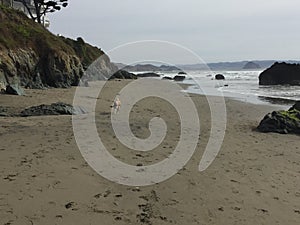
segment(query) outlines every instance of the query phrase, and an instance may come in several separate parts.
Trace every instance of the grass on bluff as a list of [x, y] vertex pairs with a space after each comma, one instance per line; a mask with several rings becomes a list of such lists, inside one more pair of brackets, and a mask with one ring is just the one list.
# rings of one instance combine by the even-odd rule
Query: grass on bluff
[[28, 18], [24, 13], [4, 6], [0, 4], [0, 50], [5, 50], [9, 49], [11, 50], [21, 48], [25, 49], [32, 48], [37, 54], [41, 56], [46, 54], [47, 52], [52, 51], [56, 52], [61, 51], [71, 55], [77, 55], [81, 60], [84, 66], [88, 66], [90, 64], [99, 57], [105, 53], [102, 50], [85, 43], [81, 37], [75, 40], [54, 35], [41, 25]]
[[66, 46], [62, 40], [51, 33], [47, 30], [41, 25], [35, 22], [30, 19], [23, 13], [19, 11], [2, 6], [0, 6], [0, 31], [1, 35], [0, 40], [0, 49], [7, 49], [26, 48], [31, 47], [39, 53], [41, 50], [45, 50], [45, 48], [54, 50], [59, 49], [70, 53], [74, 51], [68, 46]]
[[102, 50], [98, 48], [85, 43], [83, 39], [79, 37], [77, 40], [73, 40], [69, 38], [67, 38], [61, 37], [66, 44], [72, 47], [75, 52], [80, 59], [84, 67], [86, 68], [99, 57], [104, 54], [105, 54]]

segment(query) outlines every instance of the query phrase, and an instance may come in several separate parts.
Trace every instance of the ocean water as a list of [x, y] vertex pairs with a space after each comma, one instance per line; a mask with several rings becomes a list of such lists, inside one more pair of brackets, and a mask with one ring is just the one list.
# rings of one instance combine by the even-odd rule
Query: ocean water
[[[242, 101], [247, 102], [258, 104], [265, 104], [288, 105], [292, 104], [295, 100], [300, 100], [300, 86], [278, 85], [267, 86], [263, 86], [259, 85], [259, 74], [263, 71], [255, 71], [192, 71], [188, 72], [187, 79], [182, 83], [191, 84], [191, 86], [186, 91], [190, 93], [211, 95], [218, 96], [222, 96], [234, 98]], [[223, 74], [226, 79], [219, 81], [213, 79], [216, 74]], [[171, 73], [164, 73], [165, 76], [174, 76], [177, 74]]]

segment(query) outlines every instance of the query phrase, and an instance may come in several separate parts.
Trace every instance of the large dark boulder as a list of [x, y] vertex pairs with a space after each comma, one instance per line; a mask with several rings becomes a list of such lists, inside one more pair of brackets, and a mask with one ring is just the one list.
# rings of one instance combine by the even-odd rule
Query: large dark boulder
[[272, 132], [284, 134], [292, 133], [296, 134], [300, 134], [300, 115], [299, 106], [300, 102], [297, 102], [296, 104], [287, 111], [275, 111], [266, 115], [260, 123], [258, 127], [258, 130], [262, 132]]
[[216, 74], [218, 75], [215, 75], [215, 79], [218, 80], [225, 80], [225, 79], [224, 75], [220, 74]]
[[15, 95], [24, 95], [24, 91], [20, 86], [15, 84], [16, 85], [7, 85], [5, 91], [6, 94]]
[[135, 74], [128, 72], [124, 70], [119, 70], [110, 77], [109, 80], [118, 79], [137, 79], [137, 76]]
[[187, 76], [177, 75], [172, 79], [175, 81], [183, 81], [186, 77]]
[[150, 72], [149, 73], [145, 73], [137, 74], [137, 76], [142, 78], [151, 77], [160, 77], [160, 75], [156, 73]]
[[281, 63], [276, 62], [276, 63], [272, 65], [272, 66], [261, 73], [259, 77], [259, 84], [262, 85], [300, 85], [300, 66], [299, 64], [295, 64]]
[[168, 76], [165, 76], [161, 79], [164, 80], [173, 80], [173, 78]]

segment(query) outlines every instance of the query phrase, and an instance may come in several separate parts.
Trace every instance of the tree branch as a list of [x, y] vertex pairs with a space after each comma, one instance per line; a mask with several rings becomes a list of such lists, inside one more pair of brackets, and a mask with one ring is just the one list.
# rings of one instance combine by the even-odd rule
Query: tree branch
[[24, 0], [21, 0], [22, 3], [27, 10], [30, 17], [35, 21], [41, 24], [42, 22], [42, 17], [49, 13], [53, 12], [58, 11], [63, 7], [67, 7], [68, 5], [68, 0], [33, 0], [35, 13], [28, 3]]
[[22, 0], [23, 5], [24, 5], [28, 12], [31, 18], [35, 21], [37, 18], [33, 16], [33, 15], [30, 9], [25, 0]]

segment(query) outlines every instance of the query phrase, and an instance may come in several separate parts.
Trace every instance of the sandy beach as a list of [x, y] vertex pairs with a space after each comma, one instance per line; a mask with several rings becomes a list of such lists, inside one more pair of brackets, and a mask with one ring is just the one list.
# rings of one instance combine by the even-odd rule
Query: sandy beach
[[[133, 187], [117, 184], [98, 175], [84, 160], [77, 146], [73, 133], [72, 116], [6, 117], [0, 117], [0, 136], [1, 140], [0, 153], [0, 225], [71, 225], [78, 224], [82, 225], [141, 224], [165, 225], [169, 224], [190, 225], [198, 224], [221, 225], [285, 224], [292, 225], [300, 224], [300, 160], [299, 135], [283, 135], [271, 133], [259, 133], [255, 129], [265, 114], [278, 108], [270, 105], [257, 105], [241, 102], [226, 98], [227, 120], [226, 134], [219, 154], [210, 167], [202, 173], [198, 172], [198, 165], [207, 143], [210, 133], [210, 111], [205, 96], [191, 95], [200, 116], [201, 132], [196, 152], [186, 166], [174, 176], [161, 183], [145, 187]], [[116, 140], [110, 122], [110, 106], [116, 94], [129, 81], [109, 81], [97, 104], [96, 119], [98, 131], [105, 145], [112, 155], [121, 161], [134, 165], [146, 165], [156, 163], [167, 157], [177, 144], [180, 133], [178, 129], [179, 117], [176, 111], [170, 104], [156, 98], [149, 98], [140, 102], [133, 108], [130, 120], [132, 132], [138, 137], [143, 138], [149, 136], [148, 121], [157, 114], [164, 119], [169, 128], [166, 138], [153, 152], [139, 153], [128, 149]], [[17, 112], [29, 106], [59, 102], [63, 102], [72, 104], [75, 88], [66, 89], [26, 90], [26, 96], [0, 95], [0, 105], [13, 112]]]

